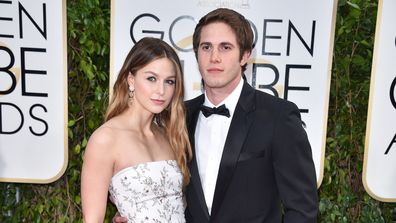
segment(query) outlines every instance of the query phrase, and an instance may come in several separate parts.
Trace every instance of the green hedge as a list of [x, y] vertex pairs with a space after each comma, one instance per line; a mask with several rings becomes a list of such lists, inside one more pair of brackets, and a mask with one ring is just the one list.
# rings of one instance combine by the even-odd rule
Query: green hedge
[[[364, 143], [372, 57], [377, 6], [377, 0], [338, 0], [338, 6], [329, 112], [324, 178], [320, 190], [320, 209], [319, 222], [392, 222], [392, 214], [396, 213], [396, 204], [379, 202], [368, 196], [363, 187], [361, 177], [363, 165]], [[54, 183], [42, 185], [32, 184], [0, 183], [0, 222], [82, 222], [80, 190], [80, 172], [83, 153], [88, 139], [93, 130], [102, 123], [104, 110], [108, 102], [108, 87], [110, 24], [110, 1], [90, 0], [67, 0], [68, 37], [69, 103], [68, 125], [69, 139], [69, 163], [66, 173]], [[109, 222], [115, 211], [114, 207], [109, 205], [106, 222]]]

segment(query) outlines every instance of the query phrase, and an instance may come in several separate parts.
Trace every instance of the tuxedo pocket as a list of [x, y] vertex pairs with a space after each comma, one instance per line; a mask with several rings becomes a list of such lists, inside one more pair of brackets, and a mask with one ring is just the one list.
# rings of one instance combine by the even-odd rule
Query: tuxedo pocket
[[238, 162], [241, 162], [249, 160], [254, 159], [265, 157], [265, 150], [261, 150], [263, 151], [253, 152], [245, 152], [241, 153], [238, 159]]

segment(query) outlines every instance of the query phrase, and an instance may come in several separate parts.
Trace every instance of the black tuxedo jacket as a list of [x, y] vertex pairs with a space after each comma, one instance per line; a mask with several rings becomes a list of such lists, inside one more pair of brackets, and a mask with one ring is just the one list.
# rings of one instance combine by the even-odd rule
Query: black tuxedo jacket
[[318, 203], [316, 178], [310, 145], [305, 130], [303, 129], [298, 108], [292, 103], [257, 90], [253, 88], [245, 82], [231, 122], [221, 159], [212, 207], [211, 215], [209, 215], [205, 201], [195, 157], [194, 140], [195, 129], [201, 106], [205, 100], [203, 95], [186, 102], [187, 110], [187, 123], [194, 156], [190, 163], [191, 181], [186, 190], [186, 198], [187, 202], [186, 217], [188, 223], [265, 223], [289, 223], [316, 222]]

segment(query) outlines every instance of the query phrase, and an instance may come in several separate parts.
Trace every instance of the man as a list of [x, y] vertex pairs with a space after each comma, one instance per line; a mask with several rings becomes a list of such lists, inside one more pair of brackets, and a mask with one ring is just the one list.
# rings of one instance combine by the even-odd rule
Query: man
[[193, 38], [193, 46], [204, 85], [205, 94], [186, 102], [187, 110], [187, 123], [193, 151], [193, 158], [190, 164], [191, 181], [186, 190], [187, 208], [185, 214], [188, 223], [277, 223], [283, 222], [290, 223], [316, 222], [318, 207], [315, 168], [313, 163], [311, 149], [296, 105], [252, 88], [244, 79], [244, 71], [252, 50], [253, 35], [249, 22], [240, 14], [230, 9], [220, 8], [206, 14], [196, 26]]
[[[193, 46], [204, 84], [205, 94], [187, 102], [187, 123], [194, 154], [190, 165], [191, 175], [191, 182], [186, 191], [187, 206], [186, 215], [187, 222], [202, 223], [208, 222], [219, 223], [239, 222], [243, 223], [282, 222], [282, 212], [284, 223], [316, 222], [318, 207], [315, 170], [310, 146], [300, 118], [299, 110], [294, 104], [259, 91], [255, 90], [244, 81], [243, 74], [253, 46], [253, 34], [248, 21], [241, 15], [233, 10], [221, 8], [209, 13], [200, 20], [193, 35]], [[229, 110], [217, 115], [223, 104]], [[217, 107], [213, 112], [207, 107]]]

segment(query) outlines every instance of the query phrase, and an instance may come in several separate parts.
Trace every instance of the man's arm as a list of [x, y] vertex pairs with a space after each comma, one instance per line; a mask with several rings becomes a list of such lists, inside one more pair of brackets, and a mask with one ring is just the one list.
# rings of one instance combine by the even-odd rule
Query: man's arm
[[306, 132], [303, 127], [298, 108], [292, 103], [288, 102], [282, 109], [278, 118], [274, 136], [273, 159], [276, 180], [284, 210], [284, 223], [294, 223], [317, 222], [318, 206], [318, 197], [316, 176], [315, 167], [313, 162], [311, 149]]

